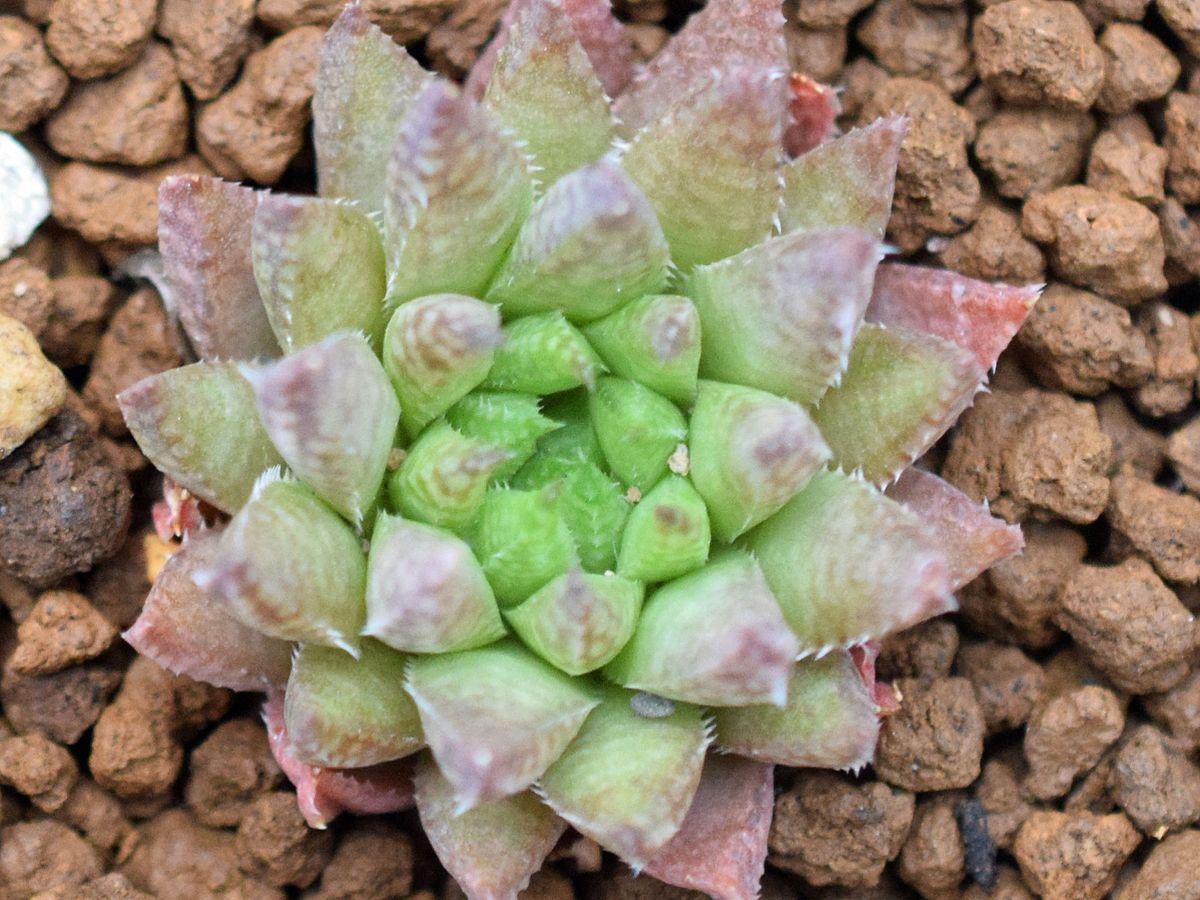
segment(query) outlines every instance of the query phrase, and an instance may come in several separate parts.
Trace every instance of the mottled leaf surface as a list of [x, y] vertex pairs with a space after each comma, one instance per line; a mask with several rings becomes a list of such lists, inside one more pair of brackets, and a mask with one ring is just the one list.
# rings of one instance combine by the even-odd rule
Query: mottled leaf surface
[[259, 292], [279, 343], [288, 354], [340, 331], [358, 331], [367, 335], [377, 344], [383, 329], [383, 300], [386, 288], [384, 253], [380, 233], [368, 216], [353, 205], [321, 198], [267, 194], [257, 206], [252, 232], [252, 259]]
[[797, 664], [791, 676], [787, 704], [782, 707], [762, 705], [716, 710], [717, 746], [723, 750], [763, 762], [799, 767], [812, 767], [858, 770], [872, 758], [879, 730], [877, 708], [871, 693], [847, 651], [838, 649], [819, 659], [806, 659]]
[[858, 470], [875, 484], [887, 483], [936, 442], [972, 402], [986, 375], [972, 352], [936, 336], [901, 327], [886, 327], [868, 322], [858, 331], [844, 376], [824, 396], [812, 414], [838, 465], [846, 471]]
[[538, 789], [550, 806], [580, 832], [592, 838], [635, 867], [641, 867], [679, 830], [699, 783], [709, 737], [700, 709], [677, 703], [668, 715], [649, 719], [638, 714], [631, 704], [632, 693], [611, 687], [602, 702], [587, 719], [575, 740], [539, 781]]
[[615, 122], [603, 88], [563, 6], [551, 1], [523, 5], [509, 29], [486, 89], [484, 105], [518, 137], [540, 171], [534, 175], [542, 185], [551, 185], [564, 175], [601, 157], [609, 149], [615, 130]]
[[480, 900], [515, 900], [566, 830], [566, 823], [528, 791], [477, 806], [465, 812], [459, 810], [454, 787], [431, 760], [421, 759], [416, 776], [416, 803], [424, 831], [440, 861], [468, 897]]
[[715, 380], [759, 388], [806, 405], [814, 403], [844, 370], [855, 333], [868, 303], [880, 250], [877, 240], [856, 229], [845, 227], [790, 234], [776, 238], [721, 262], [698, 269], [685, 284], [685, 291], [696, 303], [702, 322], [701, 376]]
[[646, 602], [636, 634], [623, 651], [605, 669], [606, 676], [624, 686], [691, 703], [715, 706], [784, 702], [793, 661], [800, 649], [757, 562], [746, 553], [730, 552], [701, 569], [660, 587]]
[[507, 642], [458, 653], [416, 657], [411, 664], [406, 687], [419, 708], [426, 739], [442, 773], [454, 787], [459, 812], [515, 794], [527, 789], [566, 748], [597, 701], [586, 686], [551, 667], [515, 643]]
[[159, 187], [159, 248], [162, 255], [164, 272], [176, 305], [176, 312], [197, 354], [203, 359], [246, 360], [276, 357], [280, 351], [258, 293], [251, 257], [251, 230], [260, 194], [249, 188], [204, 176], [176, 176], [165, 179]]
[[932, 334], [957, 344], [974, 353], [983, 370], [990, 369], [1028, 316], [1042, 291], [1039, 285], [1018, 287], [995, 284], [972, 279], [955, 272], [898, 263], [885, 263], [879, 267], [866, 317], [868, 321], [903, 327]]
[[789, 162], [784, 168], [783, 205], [780, 216], [782, 232], [844, 225], [856, 227], [882, 240], [890, 214], [900, 147], [907, 130], [907, 118], [891, 115], [815, 148]]
[[316, 766], [364, 767], [408, 756], [424, 746], [418, 713], [410, 697], [401, 689], [407, 657], [375, 641], [365, 640], [357, 659], [339, 650], [311, 644], [301, 645], [294, 659], [285, 694], [285, 719], [293, 750], [300, 760]]
[[435, 81], [422, 91], [403, 120], [387, 170], [384, 210], [384, 237], [389, 260], [389, 303], [395, 305], [420, 296], [442, 292], [480, 296], [503, 258], [529, 210], [533, 187], [524, 157], [490, 114], [446, 82]]
[[201, 362], [149, 376], [117, 395], [123, 416], [140, 448], [159, 470], [202, 499], [228, 514], [237, 510], [249, 497], [255, 481], [262, 472], [283, 462], [259, 421], [253, 389], [232, 362]]
[[665, 285], [669, 261], [668, 246], [650, 203], [629, 177], [614, 162], [605, 159], [572, 172], [554, 184], [536, 204], [518, 234], [512, 250], [488, 290], [487, 299], [500, 304], [506, 315], [514, 316], [560, 310], [572, 321], [591, 321], [612, 312], [628, 300], [657, 292]]
[[799, 638], [803, 652], [819, 652], [887, 634], [954, 608], [948, 565], [934, 534], [917, 516], [864, 481], [838, 472], [819, 472], [793, 500], [743, 539], [744, 546], [754, 553], [790, 627]]
[[433, 77], [391, 38], [370, 21], [362, 4], [348, 4], [323, 41], [313, 103], [313, 124], [320, 195], [354, 200], [364, 212], [382, 212], [387, 165], [402, 118], [415, 98]]
[[675, 263], [683, 270], [729, 257], [765, 239], [773, 228], [780, 200], [781, 123], [784, 104], [784, 83], [777, 73], [761, 68], [740, 68], [707, 77], [660, 117], [648, 122], [633, 138], [620, 163], [645, 194], [658, 217]]
[[782, 28], [784, 23], [780, 0], [710, 0], [703, 9], [691, 17], [685, 25], [638, 75], [617, 101], [615, 108], [624, 128], [630, 133], [664, 116], [673, 105], [703, 80], [710, 77], [715, 60], [732, 60], [741, 65], [753, 65], [783, 73], [788, 66]]
[[254, 389], [260, 418], [274, 445], [293, 472], [353, 524], [360, 527], [382, 484], [401, 411], [385, 371], [362, 335], [340, 333], [309, 346], [267, 367], [242, 369]]

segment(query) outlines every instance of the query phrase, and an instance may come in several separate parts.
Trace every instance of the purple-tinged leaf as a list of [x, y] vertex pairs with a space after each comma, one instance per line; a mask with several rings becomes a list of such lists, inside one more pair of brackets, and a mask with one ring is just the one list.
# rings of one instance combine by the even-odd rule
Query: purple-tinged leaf
[[384, 327], [383, 302], [386, 286], [385, 262], [381, 234], [368, 216], [351, 204], [320, 198], [276, 194], [264, 196], [257, 208], [252, 231], [252, 259], [260, 294], [280, 346], [289, 354], [339, 331], [359, 331], [378, 341]]
[[541, 866], [566, 829], [566, 823], [528, 791], [481, 805], [460, 813], [453, 785], [441, 774], [433, 760], [422, 758], [418, 763], [415, 779], [417, 808], [424, 831], [441, 863], [471, 900], [514, 900]]
[[290, 666], [291, 645], [285, 641], [270, 638], [250, 628], [234, 617], [223, 605], [193, 582], [192, 575], [213, 563], [219, 543], [219, 533], [199, 530], [187, 536], [182, 547], [166, 561], [154, 583], [137, 620], [123, 636], [136, 650], [170, 671], [218, 686], [241, 691], [265, 690], [272, 686], [281, 686], [287, 679]]
[[366, 570], [360, 539], [340, 517], [299, 482], [263, 477], [247, 504], [231, 520], [209, 565], [194, 575], [195, 582], [225, 603], [235, 617], [262, 633], [285, 640], [309, 642], [338, 647], [356, 657], [364, 614], [363, 596]]
[[493, 592], [469, 546], [448, 531], [381, 513], [373, 530], [369, 555], [366, 593], [367, 619], [363, 632], [398, 650], [416, 653], [441, 653], [474, 648], [499, 639], [505, 634]]
[[780, 201], [781, 125], [785, 101], [785, 83], [778, 73], [768, 69], [744, 67], [710, 76], [661, 116], [636, 132], [620, 164], [644, 193], [654, 209], [671, 250], [672, 260], [683, 270], [724, 259], [759, 243], [772, 232]]
[[149, 376], [123, 391], [117, 399], [126, 422], [140, 448], [159, 470], [198, 497], [225, 512], [234, 513], [248, 498], [259, 474], [283, 462], [259, 421], [252, 388], [232, 362], [202, 362]]
[[703, 567], [708, 560], [711, 541], [709, 514], [703, 499], [689, 479], [669, 473], [657, 482], [631, 510], [620, 537], [616, 571], [626, 578], [648, 583], [662, 582], [677, 578]]
[[707, 504], [714, 535], [728, 543], [770, 516], [790, 500], [829, 458], [829, 449], [809, 415], [799, 405], [765, 391], [702, 379], [689, 425], [690, 479]]
[[986, 507], [972, 499], [945, 480], [929, 472], [913, 468], [908, 470], [886, 491], [887, 495], [915, 512], [933, 529], [949, 563], [951, 589], [956, 591], [994, 565], [1020, 552], [1025, 544], [1020, 529], [989, 513]]
[[[616, 97], [631, 79], [633, 70], [632, 50], [621, 22], [612, 14], [610, 0], [562, 0], [561, 5], [569, 18], [576, 36], [609, 97]], [[556, 0], [513, 0], [505, 10], [496, 35], [472, 68], [467, 83], [467, 92], [473, 97], [482, 98], [498, 59], [509, 39], [509, 32], [517, 18], [527, 9], [536, 5], [551, 5]]]
[[878, 707], [872, 694], [848, 652], [844, 650], [835, 650], [821, 659], [800, 661], [792, 672], [787, 705], [782, 708], [764, 705], [716, 710], [717, 746], [722, 750], [767, 763], [792, 766], [857, 770], [871, 760], [879, 731]]
[[1016, 287], [979, 281], [951, 271], [896, 263], [885, 263], [879, 267], [870, 304], [866, 313], [867, 320], [889, 326], [896, 325], [932, 334], [962, 346], [975, 354], [981, 367], [989, 370], [1029, 315], [1041, 292], [1041, 285]]
[[381, 488], [401, 411], [386, 373], [363, 336], [342, 333], [333, 335], [261, 369], [242, 369], [255, 391], [260, 418], [274, 445], [293, 472], [358, 528]]
[[385, 246], [389, 257], [389, 304], [393, 306], [416, 297], [437, 293], [456, 293], [480, 297], [528, 214], [532, 196], [532, 184], [524, 157], [490, 114], [448, 83], [435, 80], [419, 94], [404, 119], [387, 170], [384, 209]]
[[684, 290], [695, 301], [702, 320], [701, 376], [715, 380], [756, 387], [806, 405], [814, 404], [845, 369], [852, 341], [870, 297], [880, 249], [878, 241], [856, 229], [844, 227], [785, 235], [756, 246], [732, 258], [694, 271]]
[[631, 133], [665, 116], [672, 106], [710, 76], [715, 60], [736, 60], [737, 64], [772, 69], [783, 75], [787, 68], [787, 54], [783, 31], [784, 22], [780, 0], [710, 0], [701, 11], [692, 16], [685, 25], [637, 76], [616, 102], [615, 109], [623, 127]]
[[708, 754], [698, 788], [680, 829], [667, 844], [654, 854], [643, 870], [644, 874], [677, 887], [704, 892], [717, 900], [754, 900], [758, 898], [768, 847], [768, 836], [774, 808], [774, 766], [728, 755]]
[[629, 688], [700, 705], [719, 706], [785, 702], [792, 665], [800, 649], [757, 562], [748, 554], [732, 551], [699, 570], [662, 586], [647, 600], [636, 632], [625, 648], [604, 670], [606, 677]]
[[867, 323], [860, 328], [850, 354], [849, 364], [840, 382], [825, 394], [812, 415], [832, 451], [834, 462], [845, 471], [860, 471], [873, 484], [887, 484], [938, 440], [972, 403], [987, 374], [972, 352], [939, 337], [907, 328]]
[[405, 675], [406, 657], [376, 641], [365, 640], [357, 659], [339, 650], [303, 643], [295, 654], [285, 693], [284, 715], [292, 750], [298, 759], [314, 766], [364, 767], [408, 756], [424, 746], [418, 713], [412, 701], [401, 687]]
[[710, 738], [701, 710], [686, 704], [660, 704], [662, 714], [647, 718], [635, 710], [635, 694], [618, 688], [609, 688], [602, 703], [587, 718], [574, 741], [541, 778], [537, 788], [551, 808], [581, 832], [639, 869], [679, 830], [696, 791]]
[[324, 37], [313, 101], [314, 142], [317, 156], [319, 191], [323, 197], [353, 199], [365, 212], [382, 212], [387, 165], [399, 128], [399, 124], [416, 96], [433, 78], [409, 54], [369, 20], [361, 4], [348, 4]]
[[435, 294], [410, 301], [395, 311], [387, 325], [381, 358], [401, 404], [403, 427], [413, 438], [430, 422], [449, 409], [484, 380], [492, 366], [495, 350], [503, 341], [500, 313], [495, 306], [474, 298], [451, 294]]
[[630, 299], [658, 292], [665, 284], [670, 260], [667, 244], [653, 209], [641, 191], [617, 165], [606, 158], [568, 174], [555, 183], [535, 205], [516, 238], [511, 252], [500, 268], [487, 293], [487, 299], [500, 304], [506, 315], [515, 316], [560, 310], [573, 322], [587, 322], [608, 315]]
[[784, 168], [783, 207], [780, 215], [782, 232], [788, 233], [801, 229], [825, 228], [843, 225], [856, 227], [878, 239], [883, 238], [890, 213], [900, 146], [907, 131], [907, 118], [900, 116], [889, 116], [817, 147], [788, 163]]
[[474, 650], [414, 658], [410, 666], [406, 688], [417, 704], [427, 741], [440, 770], [453, 786], [459, 812], [524, 791], [560, 756], [598, 701], [586, 686], [548, 665], [514, 642], [505, 642]]
[[176, 312], [197, 354], [203, 359], [248, 360], [277, 357], [280, 352], [259, 295], [251, 259], [251, 229], [260, 194], [246, 187], [203, 176], [176, 176], [165, 179], [159, 187], [159, 244], [165, 276], [176, 305]]
[[366, 815], [380, 815], [404, 810], [413, 806], [414, 794], [411, 758], [355, 769], [342, 769], [312, 766], [302, 762], [296, 757], [286, 729], [282, 695], [276, 694], [269, 697], [262, 710], [270, 748], [277, 763], [296, 789], [299, 808], [309, 827], [323, 829], [342, 812]]
[[950, 588], [949, 567], [933, 531], [916, 515], [864, 481], [838, 472], [825, 471], [818, 473], [796, 497], [742, 540], [745, 547], [754, 553], [790, 627], [800, 639], [802, 652], [819, 654], [837, 647], [844, 647], [899, 630], [956, 607]]
[[551, 185], [562, 176], [600, 158], [608, 151], [615, 133], [615, 122], [604, 89], [593, 68], [564, 7], [556, 2], [540, 2], [523, 6], [512, 23], [487, 86], [483, 104], [518, 137], [540, 171], [535, 174], [541, 185]]

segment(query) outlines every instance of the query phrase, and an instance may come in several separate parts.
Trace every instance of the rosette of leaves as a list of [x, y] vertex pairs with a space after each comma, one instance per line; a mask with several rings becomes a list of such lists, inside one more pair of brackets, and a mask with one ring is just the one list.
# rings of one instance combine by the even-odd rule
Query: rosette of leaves
[[830, 94], [786, 73], [779, 0], [710, 0], [652, 63], [636, 73], [606, 0], [518, 0], [463, 89], [425, 71], [351, 5], [327, 34], [313, 104], [320, 193], [289, 197], [200, 177], [169, 178], [160, 191], [160, 252], [178, 316], [200, 361], [144, 380], [119, 397], [133, 436], [172, 485], [161, 520], [184, 524], [185, 542], [164, 568], [128, 641], [169, 669], [237, 690], [264, 690], [270, 741], [313, 826], [343, 811], [386, 812], [415, 803], [434, 849], [471, 898], [514, 897], [570, 825], [647, 874], [721, 897], [754, 897], [766, 852], [773, 765], [857, 769], [870, 760], [888, 693], [871, 675], [877, 638], [953, 608], [955, 588], [1020, 547], [1020, 535], [934, 475], [908, 468], [966, 409], [1037, 294], [880, 260], [904, 120], [888, 118], [829, 141]]

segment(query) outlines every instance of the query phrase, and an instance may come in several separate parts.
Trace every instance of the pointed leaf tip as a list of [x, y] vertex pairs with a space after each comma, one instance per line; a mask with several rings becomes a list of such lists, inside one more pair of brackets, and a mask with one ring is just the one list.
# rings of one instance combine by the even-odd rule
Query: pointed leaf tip
[[265, 368], [243, 370], [254, 388], [261, 420], [277, 449], [292, 471], [349, 521], [358, 527], [375, 500], [385, 473], [401, 410], [385, 370], [361, 335], [339, 333], [313, 344]]
[[935, 532], [950, 565], [951, 590], [957, 590], [991, 567], [1021, 551], [1024, 541], [1020, 528], [991, 515], [986, 508], [938, 476], [920, 469], [910, 468], [886, 491], [887, 495], [917, 513]]
[[780, 199], [781, 126], [786, 90], [779, 73], [765, 68], [741, 67], [709, 74], [666, 112], [639, 130], [621, 159], [621, 165], [647, 197], [655, 211], [671, 250], [672, 260], [683, 270], [729, 257], [764, 240], [773, 230]]
[[684, 26], [637, 76], [615, 105], [617, 116], [630, 133], [661, 117], [679, 100], [710, 74], [714, 61], [758, 66], [780, 72], [786, 71], [787, 55], [783, 32], [784, 21], [780, 0], [710, 0], [702, 9], [691, 17]]
[[488, 112], [443, 80], [435, 80], [419, 93], [402, 122], [387, 169], [384, 211], [385, 245], [389, 255], [389, 304], [393, 306], [417, 297], [444, 292], [480, 296], [512, 243], [532, 201], [532, 183], [524, 156]]
[[177, 314], [194, 348], [203, 359], [248, 360], [277, 357], [280, 352], [257, 289], [251, 258], [251, 229], [260, 194], [251, 189], [215, 178], [200, 176], [171, 176], [159, 185], [159, 248], [162, 255], [164, 274], [175, 300]]
[[699, 783], [709, 737], [701, 710], [680, 702], [667, 715], [650, 718], [640, 715], [632, 705], [630, 692], [609, 687], [604, 700], [585, 721], [575, 740], [540, 780], [539, 789], [549, 806], [576, 828], [639, 869], [679, 830]]
[[370, 21], [361, 4], [349, 3], [324, 37], [313, 101], [313, 124], [320, 195], [356, 201], [365, 212], [382, 212], [387, 163], [402, 120], [417, 94], [434, 78], [399, 45]]
[[258, 475], [282, 461], [258, 419], [253, 390], [233, 362], [201, 362], [149, 376], [123, 391], [117, 398], [122, 414], [140, 448], [160, 471], [198, 497], [225, 512], [232, 513], [247, 501]]
[[[633, 68], [632, 48], [622, 24], [612, 13], [610, 0], [562, 0], [561, 5], [569, 18], [574, 32], [609, 97], [615, 97], [624, 89], [632, 76]], [[472, 97], [481, 98], [502, 52], [509, 39], [509, 32], [517, 18], [526, 10], [534, 5], [555, 6], [554, 0], [513, 0], [506, 8], [495, 36], [470, 71], [466, 90]]]
[[629, 177], [612, 160], [604, 159], [571, 172], [556, 182], [536, 204], [518, 234], [512, 250], [488, 290], [487, 299], [500, 304], [509, 317], [561, 309], [571, 321], [586, 322], [608, 315], [630, 299], [657, 292], [665, 285], [670, 258], [666, 241], [650, 203]]
[[218, 686], [240, 691], [258, 691], [281, 685], [286, 681], [290, 666], [291, 644], [267, 637], [236, 619], [223, 605], [193, 582], [192, 575], [213, 563], [219, 543], [219, 533], [211, 531], [198, 531], [189, 535], [181, 548], [168, 559], [159, 574], [134, 625], [124, 633], [125, 640], [139, 652], [171, 671]]
[[383, 301], [386, 285], [383, 247], [379, 231], [371, 219], [354, 205], [321, 198], [268, 194], [261, 200], [255, 212], [252, 234], [253, 266], [260, 294], [277, 338], [287, 354], [341, 331], [363, 332], [377, 342], [383, 328]]
[[902, 326], [931, 334], [957, 344], [974, 353], [983, 371], [992, 370], [999, 356], [1028, 316], [1041, 293], [1041, 286], [1033, 285], [1016, 287], [979, 281], [951, 271], [897, 263], [886, 263], [879, 266], [870, 305], [866, 314], [867, 320], [886, 325]]
[[487, 85], [484, 103], [520, 140], [540, 171], [536, 176], [542, 185], [553, 185], [561, 176], [597, 159], [608, 151], [615, 129], [615, 122], [603, 87], [562, 3], [540, 2], [529, 4], [512, 4], [520, 7], [507, 32]]
[[417, 704], [427, 741], [440, 770], [452, 784], [459, 812], [524, 791], [558, 758], [597, 703], [587, 686], [553, 668], [512, 641], [458, 653], [416, 657], [411, 661], [406, 688]]
[[731, 258], [696, 270], [685, 284], [685, 291], [696, 303], [702, 322], [701, 375], [709, 379], [759, 388], [809, 406], [817, 401], [845, 368], [851, 345], [871, 295], [880, 249], [878, 241], [857, 228], [841, 227], [785, 235], [762, 243]]
[[948, 564], [934, 534], [916, 514], [881, 493], [865, 481], [838, 472], [822, 471], [791, 501], [742, 540], [755, 555], [804, 653], [818, 653], [887, 634], [954, 608]]
[[883, 238], [890, 214], [900, 147], [907, 131], [907, 117], [889, 116], [822, 145], [792, 160], [784, 168], [783, 205], [780, 216], [782, 232], [844, 225], [856, 227], [879, 239]]
[[454, 788], [430, 758], [423, 758], [418, 763], [416, 777], [416, 803], [423, 828], [439, 860], [468, 897], [490, 900], [515, 900], [555, 846], [567, 827], [566, 823], [528, 791], [478, 806], [465, 812], [459, 810]]

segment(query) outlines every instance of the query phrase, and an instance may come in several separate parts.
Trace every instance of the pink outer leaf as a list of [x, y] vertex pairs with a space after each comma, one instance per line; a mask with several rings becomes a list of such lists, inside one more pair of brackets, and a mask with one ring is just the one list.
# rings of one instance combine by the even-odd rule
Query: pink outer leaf
[[[612, 14], [609, 0], [561, 0], [562, 7], [571, 21], [574, 30], [606, 92], [611, 97], [620, 93], [632, 78], [633, 64], [631, 48], [625, 37], [624, 27]], [[507, 41], [509, 29], [523, 11], [535, 3], [546, 3], [552, 0], [513, 0], [506, 9], [495, 37], [474, 65], [467, 79], [466, 92], [477, 100], [482, 97], [501, 50]]]
[[841, 112], [841, 104], [834, 89], [819, 83], [805, 75], [793, 72], [789, 78], [789, 121], [784, 132], [783, 141], [785, 150], [790, 156], [795, 157], [808, 152], [837, 134], [836, 121]]
[[704, 892], [717, 900], [753, 900], [758, 896], [767, 850], [768, 835], [773, 813], [773, 766], [730, 755], [709, 754], [693, 801], [679, 831], [645, 866], [644, 873], [672, 885]]
[[898, 325], [929, 333], [953, 342], [975, 353], [981, 366], [986, 370], [993, 368], [1001, 352], [1009, 343], [1031, 311], [1041, 292], [1041, 285], [1017, 287], [980, 281], [949, 271], [896, 263], [885, 263], [878, 266], [872, 298], [865, 319], [887, 325]]
[[211, 513], [216, 514], [214, 510], [185, 488], [164, 474], [163, 479], [163, 498], [152, 505], [152, 519], [157, 535], [164, 541], [170, 541], [202, 528], [208, 524], [205, 514], [206, 509]]
[[860, 677], [867, 688], [876, 707], [877, 714], [882, 717], [898, 711], [900, 707], [900, 699], [890, 684], [876, 681], [876, 663], [882, 649], [882, 640], [872, 639], [861, 644], [850, 647], [848, 651], [851, 660]]
[[282, 693], [274, 693], [269, 697], [262, 710], [272, 754], [296, 789], [299, 809], [310, 827], [323, 829], [342, 812], [370, 815], [396, 812], [410, 808], [413, 804], [412, 760], [409, 758], [358, 769], [343, 769], [315, 767], [302, 762], [296, 757], [286, 731]]
[[258, 292], [251, 259], [251, 228], [259, 197], [253, 189], [205, 176], [176, 176], [165, 179], [159, 187], [159, 244], [165, 276], [177, 306], [176, 312], [195, 350], [204, 359], [244, 360], [278, 357], [279, 349]]
[[633, 81], [613, 106], [625, 132], [630, 134], [662, 116], [676, 101], [690, 93], [698, 83], [709, 78], [713, 68], [723, 61], [751, 68], [763, 67], [784, 73], [787, 65], [780, 0], [710, 0], [703, 9], [691, 17], [683, 28]]
[[154, 584], [138, 619], [123, 636], [134, 648], [169, 670], [221, 687], [244, 691], [263, 690], [286, 682], [290, 665], [290, 644], [269, 638], [245, 626], [226, 611], [224, 607], [194, 584], [192, 574], [213, 562], [219, 542], [217, 531], [199, 530], [187, 534], [183, 547], [166, 562]]
[[995, 564], [1020, 552], [1025, 543], [1019, 528], [991, 515], [986, 508], [938, 476], [919, 469], [909, 469], [886, 491], [887, 495], [917, 513], [934, 532], [949, 564], [951, 590], [957, 590]]

